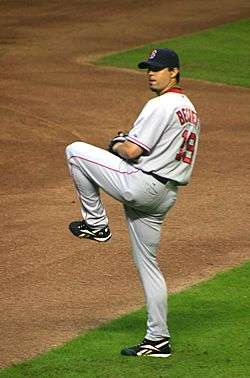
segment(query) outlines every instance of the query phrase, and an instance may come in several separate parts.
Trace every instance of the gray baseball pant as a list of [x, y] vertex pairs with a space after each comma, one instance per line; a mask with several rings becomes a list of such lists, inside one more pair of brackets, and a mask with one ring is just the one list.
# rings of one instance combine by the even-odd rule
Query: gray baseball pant
[[134, 261], [136, 265], [144, 291], [148, 314], [146, 338], [154, 341], [170, 336], [167, 324], [167, 289], [165, 280], [159, 268], [156, 258], [156, 254], [160, 239], [161, 226], [166, 214], [176, 201], [178, 189], [171, 181], [164, 185], [150, 175], [144, 173], [136, 168], [130, 163], [107, 151], [83, 142], [74, 142], [66, 148], [66, 155], [71, 175], [80, 201], [82, 216], [89, 226], [100, 228], [105, 227], [108, 223], [106, 212], [101, 200], [99, 189], [101, 189], [123, 204], [131, 242]]

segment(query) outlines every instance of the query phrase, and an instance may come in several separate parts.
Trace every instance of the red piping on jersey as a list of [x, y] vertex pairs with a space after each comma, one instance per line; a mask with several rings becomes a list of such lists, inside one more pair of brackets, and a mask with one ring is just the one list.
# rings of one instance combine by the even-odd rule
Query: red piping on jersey
[[78, 155], [71, 155], [68, 160], [74, 159], [76, 158], [81, 160], [85, 160], [86, 161], [97, 165], [113, 171], [119, 173], [123, 174], [127, 174], [129, 175], [135, 173], [136, 173], [140, 170], [138, 169], [137, 169], [134, 171], [129, 172], [125, 171], [121, 171], [108, 166], [104, 165], [100, 163], [86, 158]]
[[161, 94], [164, 94], [170, 92], [179, 93], [183, 93], [183, 92], [182, 88], [177, 87], [173, 87], [168, 89]]

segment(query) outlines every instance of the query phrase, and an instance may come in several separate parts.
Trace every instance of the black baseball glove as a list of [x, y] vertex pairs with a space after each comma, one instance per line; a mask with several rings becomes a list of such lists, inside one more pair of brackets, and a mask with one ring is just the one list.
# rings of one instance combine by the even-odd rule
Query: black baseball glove
[[110, 143], [108, 147], [108, 151], [114, 154], [115, 154], [117, 153], [113, 151], [113, 146], [117, 143], [122, 143], [126, 141], [126, 136], [127, 138], [128, 134], [127, 132], [119, 131], [117, 135], [110, 141]]

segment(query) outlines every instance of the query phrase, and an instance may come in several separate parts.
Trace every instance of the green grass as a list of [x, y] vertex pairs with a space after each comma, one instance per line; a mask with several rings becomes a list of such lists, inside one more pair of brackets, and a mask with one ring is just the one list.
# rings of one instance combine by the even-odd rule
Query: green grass
[[179, 54], [182, 64], [182, 72], [183, 76], [195, 79], [201, 79], [216, 82], [249, 87], [250, 85], [249, 65], [250, 61], [250, 19], [230, 23], [201, 32], [199, 32], [184, 36], [154, 43], [146, 45], [144, 47], [106, 56], [96, 62], [96, 64], [109, 65], [136, 69], [138, 62], [145, 59], [153, 48], [158, 47], [168, 47], [173, 49]]
[[137, 342], [144, 335], [145, 325], [145, 310], [143, 309], [125, 316], [87, 333], [62, 346], [36, 358], [31, 360], [0, 371], [0, 378], [33, 377], [56, 377], [60, 378], [69, 377], [103, 378], [154, 377], [204, 377], [208, 378], [223, 377], [227, 378], [236, 377], [250, 377], [249, 332], [249, 311], [250, 307], [249, 290], [250, 262], [227, 272], [218, 274], [215, 278], [177, 294], [171, 295], [169, 301], [169, 324], [172, 332], [174, 353], [169, 359], [137, 358], [120, 356], [119, 351], [125, 345]]

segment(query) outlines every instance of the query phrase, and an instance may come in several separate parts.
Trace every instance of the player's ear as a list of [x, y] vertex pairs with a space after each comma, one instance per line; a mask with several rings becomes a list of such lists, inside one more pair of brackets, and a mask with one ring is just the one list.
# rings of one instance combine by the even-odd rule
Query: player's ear
[[179, 68], [171, 68], [170, 73], [171, 71], [171, 78], [173, 79], [177, 77], [175, 76], [177, 76], [179, 72]]

